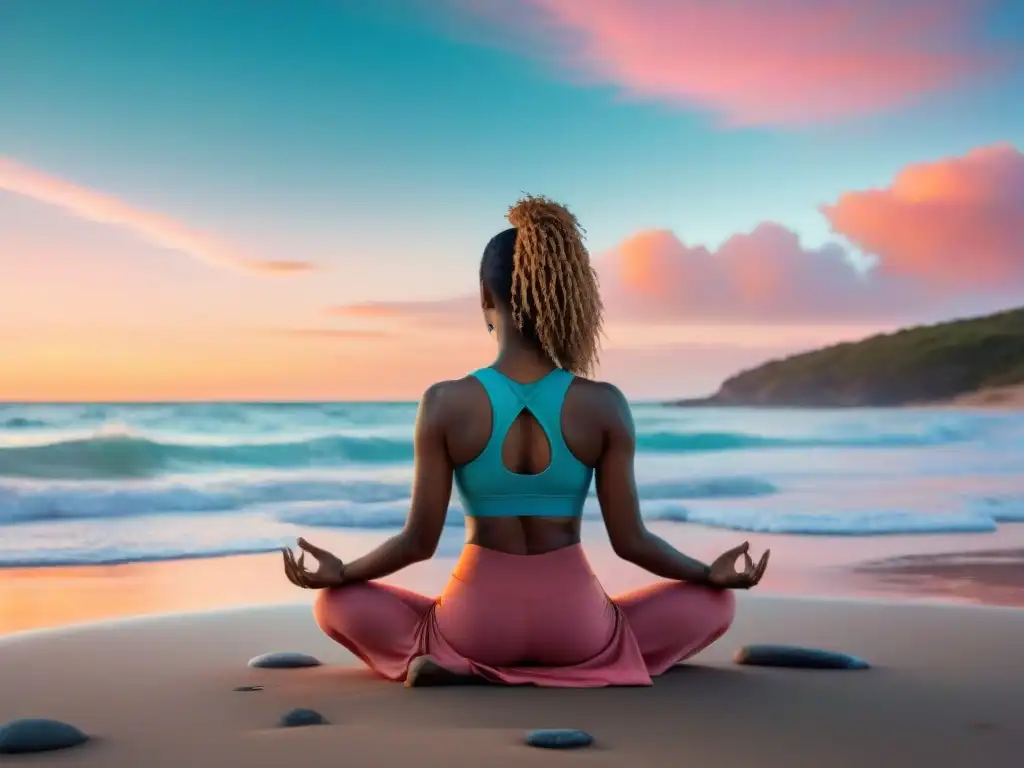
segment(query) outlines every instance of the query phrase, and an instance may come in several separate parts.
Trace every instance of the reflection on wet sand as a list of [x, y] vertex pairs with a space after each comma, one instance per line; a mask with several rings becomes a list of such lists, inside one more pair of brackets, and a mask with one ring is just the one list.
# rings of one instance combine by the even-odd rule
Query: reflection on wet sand
[[[312, 601], [314, 593], [295, 589], [282, 575], [278, 553], [102, 566], [0, 569], [0, 634], [121, 618]], [[841, 541], [806, 540], [795, 537], [774, 537], [771, 543], [775, 565], [759, 588], [759, 594], [807, 595], [885, 599], [918, 599], [1024, 607], [1024, 548], [908, 555], [828, 565], [810, 561], [813, 554], [823, 560], [842, 556]], [[587, 552], [606, 589], [612, 594], [649, 583], [651, 575], [615, 557], [602, 542], [594, 542]], [[453, 560], [437, 557], [392, 576], [388, 581], [428, 594], [440, 593], [449, 576]], [[728, 532], [694, 528], [686, 542], [696, 556], [707, 557], [733, 541]], [[357, 551], [365, 541], [340, 547], [339, 551]], [[753, 541], [755, 547], [763, 546], [761, 540]]]
[[0, 633], [46, 628], [125, 617], [207, 610], [236, 606], [270, 604], [302, 599], [303, 595], [279, 575], [274, 554], [194, 560], [101, 566], [6, 569], [0, 572]]
[[955, 552], [904, 556], [875, 561], [859, 566], [855, 570], [857, 574], [892, 591], [904, 594], [914, 594], [983, 604], [1024, 607], [1024, 549], [998, 549], [978, 552]]

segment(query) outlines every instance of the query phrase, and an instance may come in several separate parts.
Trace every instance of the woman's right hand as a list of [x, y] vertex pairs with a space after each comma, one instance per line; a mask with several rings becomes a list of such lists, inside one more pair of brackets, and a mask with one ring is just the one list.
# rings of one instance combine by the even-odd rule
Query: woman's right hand
[[[299, 538], [296, 543], [303, 551], [297, 561], [290, 549], [286, 548], [282, 550], [285, 574], [290, 581], [297, 586], [308, 589], [318, 589], [341, 586], [344, 576], [344, 565], [340, 559], [331, 553], [308, 542], [304, 538]], [[315, 571], [308, 570], [304, 564], [304, 553], [310, 553], [317, 561], [317, 567]]]
[[[723, 589], [749, 589], [758, 584], [766, 570], [771, 550], [766, 550], [759, 562], [755, 565], [749, 554], [749, 541], [744, 543], [724, 553], [711, 563], [709, 570], [709, 583], [713, 586]], [[741, 555], [744, 560], [744, 566], [742, 570], [737, 569], [736, 562]]]

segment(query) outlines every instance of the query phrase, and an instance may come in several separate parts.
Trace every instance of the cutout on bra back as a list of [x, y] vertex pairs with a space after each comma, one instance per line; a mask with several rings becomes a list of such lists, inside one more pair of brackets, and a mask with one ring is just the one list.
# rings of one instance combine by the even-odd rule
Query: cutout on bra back
[[544, 472], [552, 465], [552, 448], [551, 439], [541, 422], [533, 414], [525, 404], [502, 438], [501, 455], [502, 463], [506, 470], [517, 475], [538, 475]]
[[571, 373], [557, 369], [541, 380], [526, 385], [512, 381], [494, 369], [484, 368], [474, 373], [486, 391], [491, 404], [490, 437], [482, 452], [475, 458], [455, 468], [455, 483], [468, 517], [576, 517], [580, 516], [594, 472], [574, 456], [565, 443], [561, 428], [561, 414], [567, 389], [574, 379]]

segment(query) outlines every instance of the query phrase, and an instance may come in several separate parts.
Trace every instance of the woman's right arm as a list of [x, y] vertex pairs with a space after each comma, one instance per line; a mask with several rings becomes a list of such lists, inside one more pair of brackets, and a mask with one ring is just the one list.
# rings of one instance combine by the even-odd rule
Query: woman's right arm
[[710, 585], [710, 566], [683, 554], [661, 538], [647, 530], [641, 517], [634, 473], [634, 465], [636, 445], [634, 424], [628, 402], [617, 388], [609, 384], [604, 384], [607, 402], [605, 424], [605, 440], [603, 452], [596, 468], [596, 487], [598, 498], [611, 544], [617, 555], [659, 577], [705, 585]]
[[367, 554], [345, 565], [342, 574], [342, 583], [369, 581], [386, 577], [408, 566], [432, 557], [440, 540], [452, 491], [453, 467], [447, 451], [443, 410], [446, 400], [450, 403], [452, 396], [445, 381], [429, 387], [419, 405], [414, 434], [414, 448], [415, 458], [410, 512], [403, 530], [383, 543]]

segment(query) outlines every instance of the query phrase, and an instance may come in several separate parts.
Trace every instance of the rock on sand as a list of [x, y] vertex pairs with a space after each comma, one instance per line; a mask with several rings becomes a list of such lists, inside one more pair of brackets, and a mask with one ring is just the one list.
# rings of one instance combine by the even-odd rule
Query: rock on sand
[[586, 747], [592, 745], [593, 737], [584, 731], [573, 729], [540, 729], [529, 732], [526, 736], [526, 744], [534, 747], [554, 749], [565, 749]]
[[813, 669], [841, 669], [846, 670], [867, 669], [871, 666], [864, 660], [844, 653], [796, 646], [763, 644], [744, 646], [737, 651], [734, 656], [735, 663], [745, 665]]
[[314, 710], [305, 708], [296, 708], [286, 713], [279, 719], [279, 727], [298, 727], [303, 726], [327, 724], [327, 720], [318, 712]]
[[88, 741], [89, 737], [73, 725], [55, 720], [43, 718], [25, 718], [12, 721], [0, 726], [0, 754], [12, 754], [42, 752], [69, 748], [83, 744]]
[[314, 657], [306, 654], [294, 652], [271, 652], [253, 658], [247, 663], [251, 667], [256, 668], [279, 669], [287, 669], [311, 667], [322, 665], [320, 661]]

